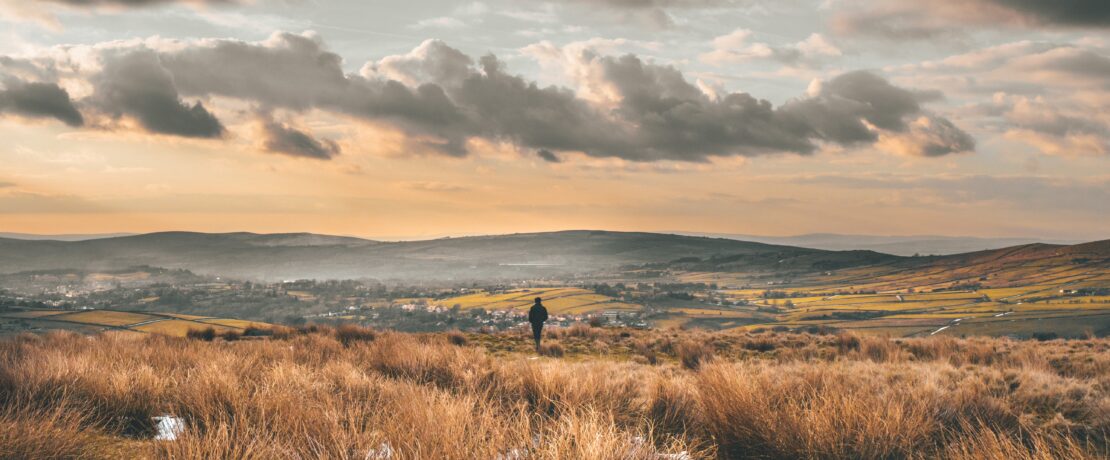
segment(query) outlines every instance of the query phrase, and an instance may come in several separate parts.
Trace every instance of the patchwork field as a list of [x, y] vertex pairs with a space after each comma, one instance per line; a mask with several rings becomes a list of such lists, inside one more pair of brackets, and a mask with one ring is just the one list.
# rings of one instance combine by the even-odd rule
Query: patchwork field
[[[733, 305], [715, 328], [726, 328], [724, 317], [749, 312], [766, 313], [763, 323], [742, 325], [750, 329], [779, 326], [794, 328], [825, 326], [858, 331], [867, 334], [883, 333], [895, 336], [948, 335], [1080, 336], [1110, 334], [1110, 264], [1104, 242], [1066, 247], [1031, 245], [944, 258], [852, 268], [782, 280], [756, 280], [738, 273], [689, 273], [678, 275], [683, 281], [719, 284], [717, 294]], [[706, 326], [709, 315], [668, 316], [657, 324], [666, 326]]]
[[87, 332], [94, 332], [112, 330], [121, 330], [145, 333], [155, 333], [183, 337], [191, 330], [202, 330], [211, 328], [218, 333], [242, 331], [251, 326], [260, 327], [270, 327], [266, 323], [178, 314], [146, 312], [129, 312], [109, 310], [94, 310], [74, 311], [18, 308], [14, 309], [0, 310], [0, 335], [28, 330], [65, 329]]
[[583, 314], [608, 310], [620, 310], [625, 311], [640, 310], [641, 306], [628, 303], [581, 288], [566, 287], [564, 288], [542, 288], [518, 289], [501, 292], [484, 291], [435, 301], [432, 303], [447, 308], [457, 306], [463, 309], [482, 308], [488, 310], [502, 310], [506, 309], [527, 310], [533, 303], [534, 298], [539, 297], [551, 314]]

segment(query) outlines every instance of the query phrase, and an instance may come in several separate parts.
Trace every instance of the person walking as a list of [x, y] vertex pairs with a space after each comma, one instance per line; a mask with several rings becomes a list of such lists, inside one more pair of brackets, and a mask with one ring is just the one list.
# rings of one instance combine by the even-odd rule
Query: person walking
[[543, 305], [539, 296], [534, 299], [534, 305], [529, 309], [528, 319], [531, 324], [537, 353], [539, 353], [542, 336], [542, 330], [545, 322], [548, 318], [548, 311]]

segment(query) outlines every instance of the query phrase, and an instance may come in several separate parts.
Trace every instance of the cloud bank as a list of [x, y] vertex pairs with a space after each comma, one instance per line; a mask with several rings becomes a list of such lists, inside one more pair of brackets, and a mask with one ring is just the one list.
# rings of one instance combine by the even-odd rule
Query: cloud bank
[[[294, 114], [317, 110], [393, 127], [429, 150], [452, 156], [467, 156], [470, 139], [506, 141], [531, 151], [572, 152], [644, 162], [661, 160], [699, 162], [713, 157], [748, 156], [784, 153], [811, 154], [826, 144], [848, 146], [888, 145], [880, 139], [898, 139], [897, 153], [931, 156], [974, 150], [973, 139], [945, 118], [922, 108], [926, 93], [898, 87], [876, 74], [863, 71], [845, 73], [817, 85], [817, 89], [777, 107], [748, 93], [706, 94], [675, 67], [648, 62], [635, 55], [609, 56], [583, 50], [566, 65], [581, 81], [579, 90], [555, 86], [543, 86], [507, 71], [504, 62], [491, 54], [475, 59], [440, 41], [428, 40], [409, 53], [367, 63], [358, 74], [344, 73], [342, 59], [313, 35], [279, 33], [260, 43], [231, 40], [165, 41], [157, 40], [68, 48], [36, 60], [24, 74], [39, 74], [37, 98], [9, 98], [8, 111], [56, 118], [73, 126], [81, 125], [82, 113], [65, 109], [77, 107], [89, 116], [125, 127], [129, 119], [149, 133], [196, 138], [223, 138], [227, 130], [213, 101], [234, 100], [268, 111], [283, 110]], [[337, 155], [339, 147], [284, 125], [269, 123], [265, 128], [267, 150], [298, 156], [326, 159]], [[64, 79], [86, 81], [92, 92], [74, 103], [57, 84]]]

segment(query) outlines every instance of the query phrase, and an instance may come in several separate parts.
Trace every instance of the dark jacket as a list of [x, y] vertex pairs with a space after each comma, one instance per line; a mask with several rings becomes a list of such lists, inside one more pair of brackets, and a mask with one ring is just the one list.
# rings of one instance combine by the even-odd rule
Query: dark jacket
[[529, 311], [528, 318], [529, 322], [533, 324], [541, 324], [545, 322], [548, 318], [548, 313], [546, 308], [541, 304], [534, 304]]

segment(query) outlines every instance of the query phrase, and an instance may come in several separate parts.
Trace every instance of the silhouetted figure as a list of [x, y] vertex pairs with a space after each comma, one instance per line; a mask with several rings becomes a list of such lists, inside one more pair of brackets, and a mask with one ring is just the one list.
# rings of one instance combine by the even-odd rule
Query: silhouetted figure
[[537, 353], [540, 351], [540, 347], [542, 336], [542, 330], [545, 322], [548, 318], [548, 312], [541, 302], [541, 298], [537, 297], [536, 296], [534, 305], [529, 309], [528, 319], [531, 324]]

